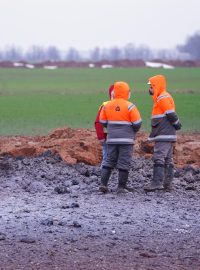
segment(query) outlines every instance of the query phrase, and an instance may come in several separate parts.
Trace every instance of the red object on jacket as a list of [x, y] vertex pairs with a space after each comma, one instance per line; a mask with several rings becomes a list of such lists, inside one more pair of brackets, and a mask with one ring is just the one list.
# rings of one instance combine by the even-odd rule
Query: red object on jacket
[[[100, 115], [101, 111], [104, 106], [108, 101], [104, 102], [103, 103], [100, 107], [97, 114], [94, 125], [95, 127], [96, 132], [98, 140], [104, 142], [106, 140], [107, 134], [104, 130], [104, 129], [101, 123], [100, 122]], [[114, 85], [111, 85], [108, 90], [110, 99], [112, 98], [112, 92], [114, 88]]]
[[106, 138], [107, 134], [105, 133], [102, 125], [99, 120], [100, 114], [102, 109], [104, 105], [102, 104], [97, 114], [95, 122], [95, 127], [98, 140], [102, 141], [102, 142], [106, 140]]

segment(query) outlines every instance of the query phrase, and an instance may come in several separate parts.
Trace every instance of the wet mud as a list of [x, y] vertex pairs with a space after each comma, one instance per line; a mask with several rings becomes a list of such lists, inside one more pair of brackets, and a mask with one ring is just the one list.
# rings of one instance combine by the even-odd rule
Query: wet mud
[[139, 157], [133, 157], [129, 178], [129, 186], [134, 187], [134, 193], [116, 194], [118, 172], [114, 169], [109, 184], [109, 193], [101, 194], [98, 190], [100, 179], [100, 171], [99, 166], [86, 165], [82, 163], [67, 165], [59, 156], [47, 151], [36, 157], [15, 157], [6, 156], [1, 158], [0, 165], [0, 270], [38, 269], [81, 270], [156, 270], [200, 270], [200, 168], [187, 165], [181, 168], [175, 168], [175, 176], [172, 192], [159, 191], [146, 194], [143, 189], [144, 185], [148, 183], [152, 176], [152, 160]]

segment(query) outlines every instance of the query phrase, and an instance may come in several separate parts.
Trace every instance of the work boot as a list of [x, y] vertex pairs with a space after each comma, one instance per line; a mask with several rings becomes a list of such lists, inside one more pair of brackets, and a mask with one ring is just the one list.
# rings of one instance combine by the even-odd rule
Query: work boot
[[158, 190], [162, 190], [163, 188], [164, 172], [164, 165], [160, 164], [155, 164], [153, 168], [153, 178], [150, 184], [144, 187], [144, 190], [148, 192]]
[[164, 186], [164, 190], [169, 191], [171, 190], [171, 186], [174, 176], [174, 166], [172, 164], [169, 164], [165, 165], [165, 176], [163, 186]]
[[107, 185], [111, 174], [111, 168], [103, 166], [102, 170], [101, 171], [101, 184], [99, 188], [99, 191], [103, 193], [107, 193], [108, 191], [108, 189]]
[[124, 193], [133, 192], [133, 188], [127, 186], [128, 177], [129, 173], [127, 170], [123, 170], [119, 169], [118, 184], [117, 193]]

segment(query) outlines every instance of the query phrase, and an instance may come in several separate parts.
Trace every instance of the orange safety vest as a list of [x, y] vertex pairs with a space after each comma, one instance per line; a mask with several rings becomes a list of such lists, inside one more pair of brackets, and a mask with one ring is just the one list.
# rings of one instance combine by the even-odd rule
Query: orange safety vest
[[154, 102], [152, 113], [151, 122], [152, 129], [151, 133], [149, 137], [149, 140], [154, 141], [176, 141], [177, 137], [176, 135], [176, 131], [173, 125], [174, 124], [178, 121], [179, 121], [175, 110], [175, 105], [174, 101], [172, 97], [166, 90], [166, 81], [164, 76], [160, 75], [156, 75], [156, 76], [150, 78], [149, 81], [154, 91], [154, 93], [152, 97]]
[[100, 123], [107, 127], [108, 130], [107, 143], [114, 144], [134, 144], [134, 136], [137, 131], [140, 127], [142, 122], [140, 114], [136, 106], [132, 103], [128, 101], [130, 91], [127, 83], [123, 82], [118, 82], [114, 84], [114, 99], [106, 103], [101, 112], [100, 117]]

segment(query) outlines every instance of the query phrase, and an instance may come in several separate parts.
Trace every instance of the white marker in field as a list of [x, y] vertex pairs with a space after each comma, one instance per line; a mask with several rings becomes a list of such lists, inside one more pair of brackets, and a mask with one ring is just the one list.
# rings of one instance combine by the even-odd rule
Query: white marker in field
[[113, 68], [113, 65], [107, 64], [103, 64], [105, 65], [101, 65], [101, 68], [105, 69], [108, 68]]
[[45, 69], [54, 70], [58, 68], [57, 66], [47, 66], [47, 65], [43, 67]]
[[87, 66], [90, 68], [94, 68], [95, 66], [95, 64], [91, 63]]
[[145, 62], [145, 64], [147, 67], [156, 68], [173, 69], [176, 68], [174, 66], [162, 63], [154, 62], [147, 62], [149, 61]]
[[25, 65], [22, 63], [18, 62], [14, 62], [13, 65], [15, 67], [23, 67]]
[[36, 67], [34, 65], [30, 64], [25, 64], [25, 68], [26, 67], [30, 69], [34, 69]]
[[166, 69], [174, 69], [175, 67], [171, 65], [165, 64], [163, 64], [163, 68]]

